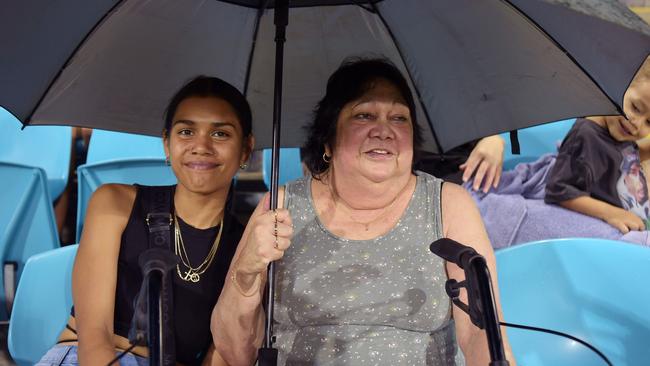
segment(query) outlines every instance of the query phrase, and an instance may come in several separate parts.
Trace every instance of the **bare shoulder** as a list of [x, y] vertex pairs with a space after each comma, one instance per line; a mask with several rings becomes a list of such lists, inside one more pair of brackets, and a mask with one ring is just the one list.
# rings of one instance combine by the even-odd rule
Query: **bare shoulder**
[[99, 187], [93, 194], [90, 199], [84, 222], [84, 227], [82, 235], [82, 241], [89, 234], [93, 233], [92, 237], [103, 236], [113, 232], [121, 235], [121, 231], [126, 227], [132, 209], [136, 194], [137, 188], [134, 186], [119, 184], [107, 184]]
[[104, 212], [113, 214], [120, 213], [129, 215], [136, 195], [136, 187], [134, 186], [122, 184], [106, 184], [99, 187], [93, 194], [89, 202], [89, 211], [99, 209]]
[[450, 218], [467, 214], [477, 211], [476, 205], [470, 195], [465, 189], [458, 185], [450, 182], [446, 182], [442, 184], [441, 197], [441, 203], [443, 215], [443, 220], [449, 216]]
[[490, 245], [487, 237], [480, 213], [474, 201], [468, 192], [459, 185], [451, 183], [444, 183], [442, 189], [442, 207], [443, 229], [445, 236], [458, 241], [462, 243], [476, 247], [479, 246]]
[[442, 186], [442, 192], [443, 198], [462, 198], [463, 197], [472, 200], [469, 194], [464, 188], [457, 184], [449, 182], [444, 182]]

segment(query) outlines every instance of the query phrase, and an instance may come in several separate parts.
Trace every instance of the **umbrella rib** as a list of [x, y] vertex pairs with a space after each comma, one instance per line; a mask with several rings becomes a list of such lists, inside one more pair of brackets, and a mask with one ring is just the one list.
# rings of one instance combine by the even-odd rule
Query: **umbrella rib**
[[410, 70], [404, 58], [402, 50], [394, 35], [392, 30], [377, 7], [375, 3], [370, 0], [368, 2], [372, 7], [393, 40], [394, 43], [400, 57], [405, 67], [409, 77], [412, 82], [414, 88], [419, 102], [421, 106], [431, 130], [432, 135], [437, 148], [438, 153], [444, 152], [437, 136], [428, 111], [422, 100], [420, 91], [416, 84], [415, 80], [412, 75]]
[[121, 5], [126, 1], [122, 0], [119, 0], [101, 17], [78, 44], [76, 48], [71, 52], [69, 56], [45, 89], [41, 96], [30, 112], [27, 116], [24, 122], [23, 128], [27, 126], [31, 121], [34, 114], [43, 101], [46, 96], [49, 92], [52, 87], [59, 78], [64, 70], [78, 51], [85, 43], [87, 40], [104, 21], [107, 17], [111, 14]]
[[509, 0], [502, 0], [502, 2], [509, 6], [521, 16], [535, 26], [536, 29], [545, 36], [572, 61], [592, 82], [602, 93], [615, 107], [619, 114], [624, 115], [624, 113], [620, 105], [609, 96], [601, 86], [583, 66], [577, 61], [569, 51], [565, 48], [551, 35], [542, 28], [535, 20], [530, 17], [523, 11]]
[[[359, 1], [370, 2], [367, 0], [313, 0], [309, 1], [305, 0], [301, 0], [296, 3], [298, 4], [289, 5], [290, 8], [302, 8], [309, 7], [330, 6], [349, 5], [352, 3], [358, 3]], [[258, 8], [253, 4], [254, 0], [221, 0], [219, 1], [243, 7], [252, 8]], [[380, 2], [385, 0], [369, 0], [375, 2]], [[271, 8], [275, 8], [275, 1]], [[370, 9], [364, 7], [365, 9], [370, 11]]]
[[261, 19], [265, 10], [268, 6], [269, 0], [259, 0], [259, 4], [256, 22], [254, 31], [253, 36], [251, 48], [249, 55], [246, 73], [244, 83], [243, 92], [244, 96], [247, 96], [248, 86], [249, 88], [250, 75], [252, 67], [252, 63], [255, 51]]
[[370, 6], [368, 6], [360, 1], [361, 0], [352, 0], [353, 3], [358, 6], [367, 11], [371, 13], [376, 13], [374, 6], [371, 4], [370, 3], [373, 1], [371, 0], [366, 0], [368, 1], [366, 2], [370, 4]]

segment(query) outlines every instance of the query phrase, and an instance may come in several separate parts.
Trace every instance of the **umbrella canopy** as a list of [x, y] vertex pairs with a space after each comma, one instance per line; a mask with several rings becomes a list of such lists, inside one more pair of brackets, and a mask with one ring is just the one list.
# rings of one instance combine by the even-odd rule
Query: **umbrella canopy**
[[[291, 0], [285, 57], [282, 146], [300, 146], [303, 141], [303, 126], [310, 120], [312, 108], [323, 95], [327, 78], [347, 56], [387, 56], [408, 76], [420, 103], [418, 113], [425, 132], [425, 149], [436, 153], [483, 136], [579, 115], [620, 113], [623, 94], [632, 77], [650, 51], [650, 27], [615, 0], [388, 0], [378, 1]], [[197, 74], [217, 75], [244, 91], [252, 106], [257, 147], [271, 146], [274, 66], [273, 12], [263, 9], [273, 1], [133, 0], [70, 0], [63, 2], [24, 1], [4, 2], [0, 7], [0, 104], [26, 124], [64, 124], [155, 135], [161, 135], [163, 108], [179, 86]]]

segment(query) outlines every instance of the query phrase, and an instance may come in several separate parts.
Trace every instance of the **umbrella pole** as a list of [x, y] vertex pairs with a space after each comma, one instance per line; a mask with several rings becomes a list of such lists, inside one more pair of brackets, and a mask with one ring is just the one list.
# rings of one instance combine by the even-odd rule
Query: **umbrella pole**
[[[275, 66], [274, 93], [273, 124], [272, 153], [272, 164], [270, 198], [270, 209], [275, 210], [278, 206], [279, 155], [280, 149], [281, 114], [283, 67], [284, 44], [286, 39], [286, 27], [288, 24], [288, 0], [279, 0], [275, 2], [274, 17], [274, 22], [276, 29], [275, 41], [276, 43]], [[278, 353], [277, 349], [273, 348], [274, 339], [273, 332], [273, 320], [275, 285], [275, 263], [271, 262], [268, 267], [267, 272], [267, 288], [265, 330], [265, 337], [263, 347], [258, 350], [258, 366], [273, 366], [277, 365], [277, 357]]]

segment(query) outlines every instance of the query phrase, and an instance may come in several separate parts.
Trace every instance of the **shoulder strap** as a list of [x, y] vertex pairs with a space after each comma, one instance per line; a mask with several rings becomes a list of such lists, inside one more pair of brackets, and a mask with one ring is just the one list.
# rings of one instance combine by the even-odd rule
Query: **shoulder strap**
[[141, 201], [145, 215], [145, 221], [147, 225], [149, 241], [149, 248], [160, 248], [172, 250], [170, 239], [170, 229], [173, 222], [172, 208], [171, 204], [173, 188], [169, 186], [138, 186], [142, 198]]
[[519, 155], [521, 154], [520, 149], [520, 144], [518, 136], [518, 130], [512, 130], [514, 131], [510, 131], [509, 135], [511, 143], [511, 153], [514, 155]]
[[148, 303], [149, 289], [148, 280], [152, 271], [162, 272], [161, 299], [162, 303], [160, 308], [162, 313], [161, 345], [165, 355], [149, 355], [159, 359], [161, 365], [171, 366], [176, 364], [175, 348], [172, 271], [178, 260], [171, 248], [170, 230], [173, 223], [172, 206], [171, 202], [174, 189], [169, 186], [138, 186], [138, 190], [141, 197], [141, 203], [148, 232], [148, 249], [139, 255], [139, 262], [143, 275], [143, 281], [135, 305], [134, 313], [129, 334], [130, 343], [136, 345], [147, 345], [147, 338], [145, 334], [149, 328]]

